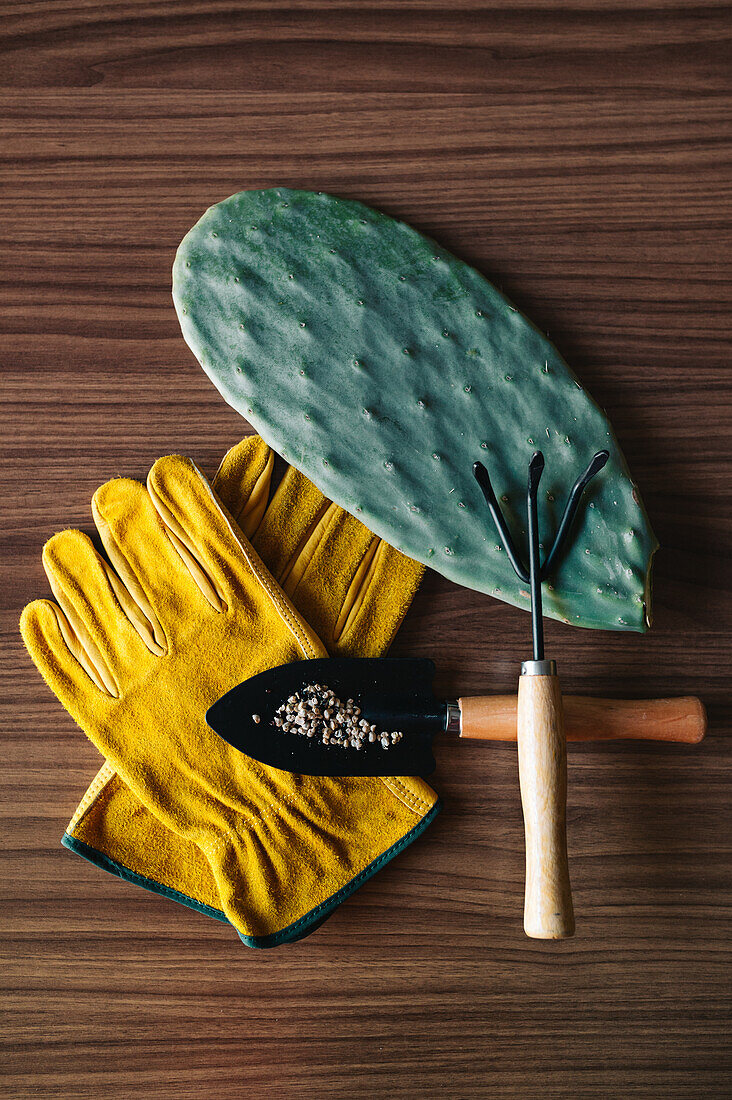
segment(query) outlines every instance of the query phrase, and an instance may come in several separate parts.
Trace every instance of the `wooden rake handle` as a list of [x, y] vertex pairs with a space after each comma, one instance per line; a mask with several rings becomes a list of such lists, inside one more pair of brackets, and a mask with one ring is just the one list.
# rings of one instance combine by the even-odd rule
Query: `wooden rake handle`
[[[647, 700], [617, 700], [570, 696], [563, 700], [556, 673], [520, 676], [517, 696], [490, 696], [459, 699], [463, 738], [486, 740], [518, 740], [519, 772], [526, 844], [526, 874], [524, 928], [530, 938], [559, 939], [573, 936], [575, 926], [567, 854], [566, 831], [566, 793], [567, 787], [566, 740], [646, 739], [692, 744], [702, 741], [707, 727], [706, 710], [696, 697]], [[551, 669], [554, 662], [541, 662]]]
[[[575, 923], [568, 865], [566, 831], [567, 764], [562, 698], [556, 673], [521, 675], [518, 686], [517, 729], [519, 776], [525, 833], [526, 865], [524, 928], [527, 937], [543, 939], [562, 939], [574, 935]], [[551, 662], [526, 662], [538, 666]]]

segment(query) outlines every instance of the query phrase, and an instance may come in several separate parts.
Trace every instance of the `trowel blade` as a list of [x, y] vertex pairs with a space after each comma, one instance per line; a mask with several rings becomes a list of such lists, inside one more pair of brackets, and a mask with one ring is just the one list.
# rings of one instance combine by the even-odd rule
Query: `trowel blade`
[[[431, 686], [435, 669], [432, 660], [404, 658], [324, 658], [291, 663], [265, 671], [233, 688], [209, 708], [206, 717], [209, 726], [233, 747], [268, 766], [301, 774], [356, 777], [403, 775], [429, 776], [436, 767], [431, 747], [434, 734], [445, 729], [445, 704], [435, 700]], [[403, 739], [385, 750], [379, 741], [358, 749], [323, 744], [321, 740], [284, 732], [274, 724], [275, 711], [292, 695], [314, 682], [331, 689], [343, 702], [352, 698], [361, 709], [362, 716], [381, 730], [402, 732]]]

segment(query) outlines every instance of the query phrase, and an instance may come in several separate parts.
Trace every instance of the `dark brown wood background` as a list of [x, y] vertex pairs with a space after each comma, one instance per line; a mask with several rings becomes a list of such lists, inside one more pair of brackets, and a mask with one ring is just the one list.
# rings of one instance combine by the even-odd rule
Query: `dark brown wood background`
[[[15, 1098], [422, 1097], [728, 1097], [730, 1090], [730, 891], [729, 734], [730, 574], [730, 9], [722, 3], [649, 0], [406, 0], [239, 2], [235, 0], [19, 0], [1, 7], [0, 76], [3, 426], [4, 665], [2, 767], [4, 1095]], [[90, 526], [89, 501], [95, 486], [117, 473], [143, 477], [156, 456], [178, 450], [213, 472], [223, 451], [248, 429], [207, 382], [181, 339], [170, 298], [170, 266], [177, 243], [206, 206], [240, 189], [280, 184], [326, 190], [370, 202], [426, 231], [498, 282], [554, 339], [612, 419], [663, 546], [656, 562], [656, 628], [646, 637], [547, 628], [568, 690], [624, 695], [698, 693], [710, 707], [711, 732], [702, 746], [590, 745], [570, 749], [569, 831], [579, 934], [571, 943], [531, 943], [522, 935], [523, 840], [514, 748], [503, 746], [443, 750], [434, 780], [446, 809], [426, 836], [364, 888], [309, 940], [270, 952], [251, 952], [225, 927], [108, 877], [60, 848], [60, 834], [99, 762], [95, 751], [42, 684], [19, 642], [16, 619], [24, 602], [47, 591], [39, 559], [42, 542], [59, 526]], [[445, 691], [511, 690], [530, 635], [528, 617], [430, 575], [402, 630], [396, 652], [434, 655]]]

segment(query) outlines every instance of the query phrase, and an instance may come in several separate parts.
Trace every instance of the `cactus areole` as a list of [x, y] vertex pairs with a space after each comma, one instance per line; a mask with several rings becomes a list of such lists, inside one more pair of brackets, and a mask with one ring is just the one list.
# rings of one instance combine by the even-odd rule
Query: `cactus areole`
[[180, 244], [173, 269], [173, 295], [184, 338], [217, 388], [279, 454], [304, 473], [328, 496], [393, 545], [456, 582], [523, 608], [529, 607], [529, 591], [514, 575], [471, 471], [476, 459], [489, 466], [498, 497], [517, 516], [514, 539], [523, 544], [527, 462], [536, 449], [545, 453], [546, 468], [539, 505], [542, 536], [550, 540], [576, 474], [600, 447], [610, 451], [610, 459], [588, 491], [566, 552], [544, 587], [544, 613], [577, 626], [644, 631], [650, 619], [650, 565], [657, 543], [607, 419], [548, 340], [484, 276], [408, 226], [358, 203], [324, 194], [282, 188], [241, 192], [209, 208]]

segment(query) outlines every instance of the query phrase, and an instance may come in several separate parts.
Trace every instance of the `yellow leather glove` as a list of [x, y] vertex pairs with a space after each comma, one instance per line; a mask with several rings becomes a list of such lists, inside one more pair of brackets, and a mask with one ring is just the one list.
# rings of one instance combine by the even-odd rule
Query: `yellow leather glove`
[[[347, 895], [418, 833], [437, 810], [434, 793], [419, 780], [332, 780], [297, 777], [259, 766], [215, 738], [202, 719], [208, 704], [241, 679], [282, 661], [323, 654], [318, 640], [281, 595], [192, 464], [175, 457], [157, 462], [148, 480], [148, 492], [135, 482], [112, 481], [94, 496], [95, 520], [117, 575], [97, 556], [90, 542], [78, 532], [65, 532], [50, 541], [43, 556], [59, 607], [41, 600], [24, 611], [21, 628], [32, 656], [56, 693], [109, 759], [69, 828], [73, 835], [86, 819], [109, 828], [101, 838], [112, 851], [109, 868], [213, 914], [224, 912], [246, 942], [262, 947], [297, 938], [319, 923]], [[276, 538], [284, 513], [290, 511], [290, 534], [300, 526], [300, 536], [279, 559], [286, 583], [306, 600], [327, 580], [328, 554], [349, 550], [354, 567], [329, 588], [329, 606], [341, 608], [330, 629], [331, 644], [347, 645], [369, 621], [374, 601], [368, 594], [396, 552], [374, 541], [359, 524], [344, 522], [342, 516], [291, 470], [264, 519], [272, 456], [256, 438], [236, 448], [218, 476], [222, 492], [238, 483], [244, 505], [240, 521], [257, 532], [263, 546]], [[105, 865], [104, 843], [95, 843], [93, 859]]]

